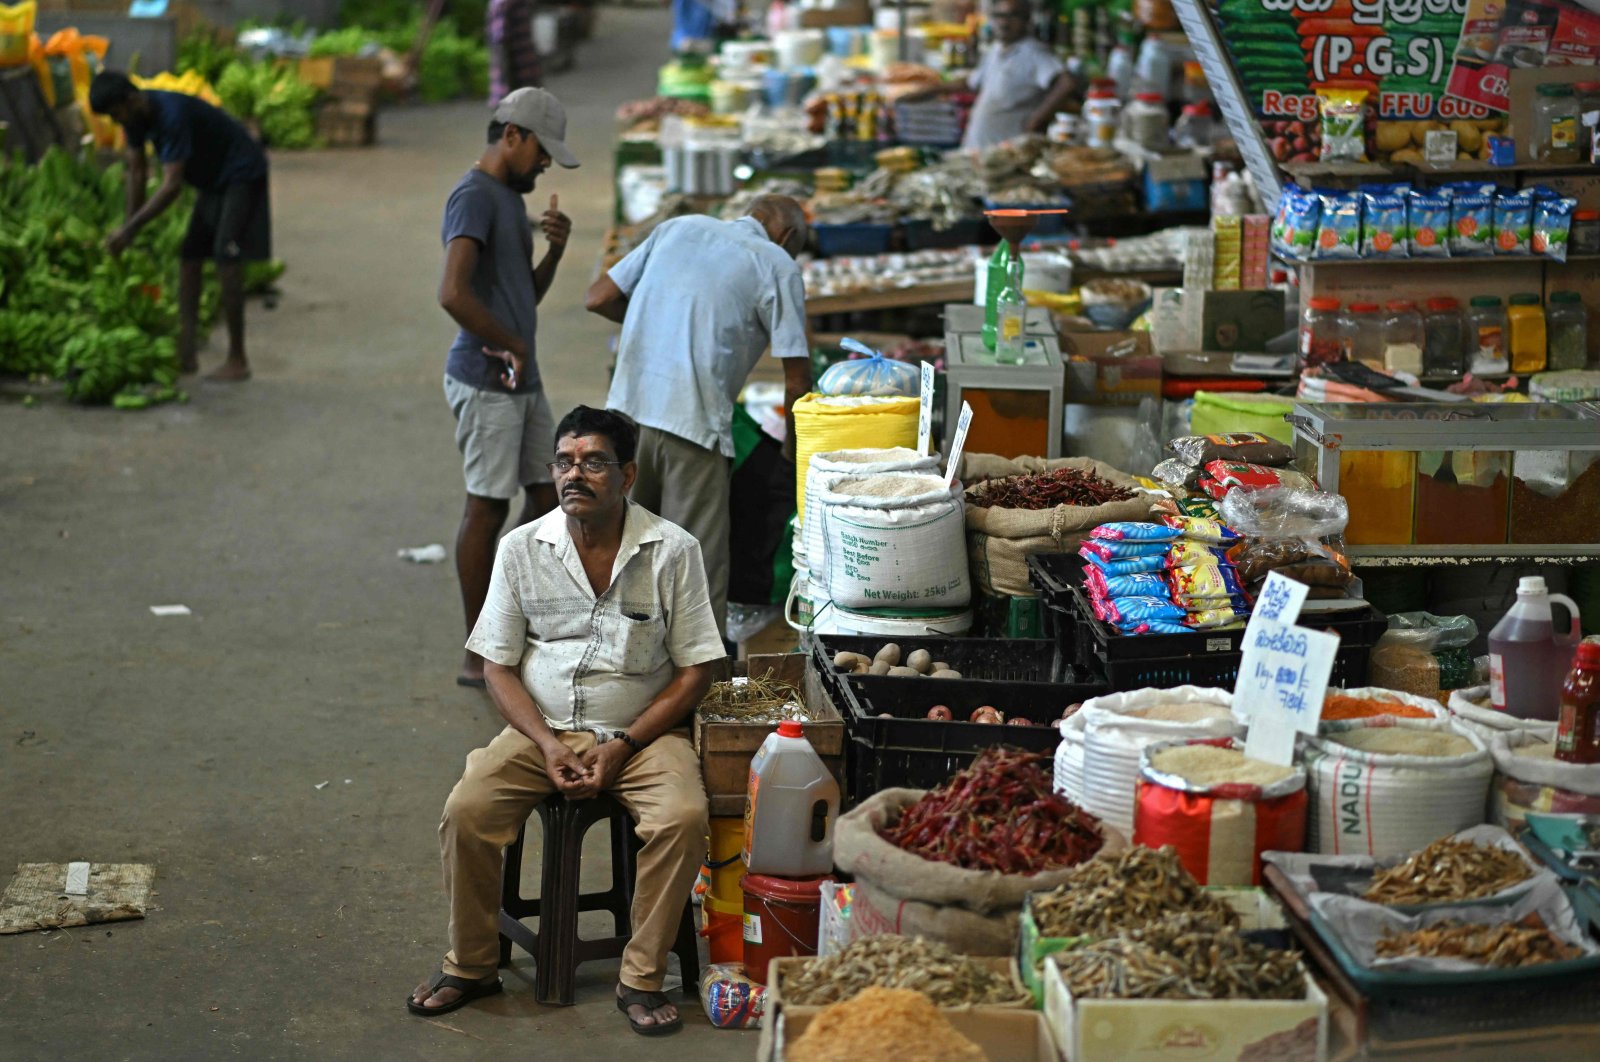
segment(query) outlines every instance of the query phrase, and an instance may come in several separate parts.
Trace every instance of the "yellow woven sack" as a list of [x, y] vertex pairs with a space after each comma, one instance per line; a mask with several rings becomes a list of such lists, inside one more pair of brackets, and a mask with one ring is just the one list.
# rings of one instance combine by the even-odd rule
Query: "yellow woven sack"
[[869, 448], [916, 447], [920, 402], [916, 396], [830, 396], [813, 393], [805, 396], [794, 404], [796, 468], [796, 501], [798, 514], [805, 512], [805, 483], [812, 454], [848, 449]]
[[30, 40], [34, 32], [37, 8], [34, 0], [24, 0], [20, 4], [10, 5], [0, 4], [0, 67], [18, 66], [30, 63]]

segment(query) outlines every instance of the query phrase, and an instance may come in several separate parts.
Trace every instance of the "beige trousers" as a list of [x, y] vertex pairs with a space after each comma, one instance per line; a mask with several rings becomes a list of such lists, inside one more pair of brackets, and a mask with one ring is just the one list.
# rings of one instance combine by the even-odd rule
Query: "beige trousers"
[[[442, 964], [445, 973], [474, 980], [492, 975], [498, 966], [498, 919], [504, 848], [511, 843], [539, 800], [556, 790], [544, 769], [544, 755], [527, 737], [509, 726], [487, 746], [469, 753], [465, 773], [447, 799], [439, 830], [444, 882], [450, 905], [450, 951]], [[609, 792], [635, 819], [643, 847], [638, 857], [632, 918], [633, 935], [623, 954], [621, 980], [628, 988], [659, 992], [666, 972], [667, 960], [706, 850], [709, 816], [699, 761], [686, 734], [676, 730], [661, 737], [625, 762]], [[580, 756], [596, 743], [592, 732], [557, 732], [561, 741]]]
[[636, 458], [639, 471], [630, 493], [631, 500], [658, 516], [686, 530], [700, 542], [712, 609], [720, 632], [725, 638], [730, 559], [730, 460], [718, 451], [709, 450], [676, 435], [641, 425]]

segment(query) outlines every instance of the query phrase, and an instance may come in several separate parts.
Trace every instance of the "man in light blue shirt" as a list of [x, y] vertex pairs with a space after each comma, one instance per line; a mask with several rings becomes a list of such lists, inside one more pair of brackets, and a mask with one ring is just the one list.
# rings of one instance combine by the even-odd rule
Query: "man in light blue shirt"
[[[632, 500], [693, 534], [700, 541], [718, 627], [725, 632], [729, 557], [729, 473], [733, 450], [732, 409], [750, 372], [768, 347], [784, 364], [787, 409], [811, 390], [809, 347], [805, 330], [804, 285], [794, 258], [804, 246], [808, 231], [804, 211], [792, 197], [763, 195], [752, 202], [747, 216], [730, 222], [700, 215], [664, 221], [645, 241], [592, 285], [585, 300], [588, 310], [623, 325], [615, 372], [606, 405], [631, 415], [641, 426]], [[792, 455], [793, 419], [784, 451]]]

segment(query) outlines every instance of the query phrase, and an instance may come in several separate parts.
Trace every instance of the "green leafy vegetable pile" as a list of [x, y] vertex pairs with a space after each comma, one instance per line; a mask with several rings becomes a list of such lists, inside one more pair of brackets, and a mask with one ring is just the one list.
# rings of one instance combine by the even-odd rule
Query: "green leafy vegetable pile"
[[[191, 191], [143, 230], [133, 245], [116, 259], [104, 247], [105, 236], [123, 221], [125, 177], [121, 162], [105, 169], [54, 147], [34, 166], [0, 156], [0, 237], [0, 372], [49, 376], [63, 381], [68, 398], [131, 409], [183, 396], [174, 387], [179, 374], [174, 339], [178, 329], [177, 298], [179, 253], [192, 204]], [[219, 295], [213, 282], [202, 289], [200, 315], [203, 326], [215, 319]], [[274, 261], [252, 271], [269, 284], [283, 269]]]

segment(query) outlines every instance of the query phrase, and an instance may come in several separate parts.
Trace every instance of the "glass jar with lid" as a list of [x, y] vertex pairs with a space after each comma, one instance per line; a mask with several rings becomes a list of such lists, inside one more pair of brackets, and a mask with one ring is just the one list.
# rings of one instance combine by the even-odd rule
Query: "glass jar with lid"
[[1177, 146], [1188, 149], [1208, 148], [1212, 145], [1215, 133], [1215, 127], [1209, 103], [1203, 101], [1185, 105], [1178, 120], [1174, 126], [1172, 136], [1174, 142]]
[[1593, 140], [1596, 129], [1585, 124], [1585, 115], [1594, 112], [1600, 112], [1600, 81], [1586, 81], [1573, 84], [1579, 115], [1578, 131], [1579, 141], [1579, 153], [1582, 159], [1592, 161], [1596, 158], [1593, 148]]
[[1534, 373], [1544, 370], [1546, 362], [1546, 324], [1544, 310], [1538, 295], [1533, 293], [1516, 293], [1509, 298], [1510, 305], [1507, 311], [1510, 370], [1515, 373]]
[[1392, 300], [1387, 303], [1383, 329], [1383, 348], [1382, 363], [1384, 370], [1391, 373], [1402, 372], [1416, 376], [1422, 373], [1424, 333], [1423, 320], [1414, 302], [1407, 300]]
[[1570, 84], [1542, 84], [1537, 87], [1534, 108], [1534, 132], [1533, 155], [1536, 160], [1549, 163], [1575, 163], [1582, 160], [1578, 144], [1579, 118], [1578, 101]]
[[1338, 362], [1342, 356], [1342, 348], [1339, 311], [1341, 304], [1339, 298], [1315, 297], [1309, 300], [1301, 316], [1299, 339], [1298, 369]]
[[1557, 291], [1550, 294], [1546, 314], [1548, 346], [1547, 369], [1551, 372], [1584, 369], [1588, 362], [1588, 343], [1587, 336], [1588, 314], [1578, 291]]
[[1383, 363], [1384, 339], [1384, 320], [1377, 302], [1352, 302], [1340, 316], [1339, 323], [1343, 360], [1362, 362], [1372, 368], [1381, 370]]
[[1158, 152], [1168, 147], [1169, 131], [1169, 117], [1164, 98], [1160, 92], [1143, 91], [1136, 94], [1123, 112], [1121, 120], [1122, 132], [1126, 138], [1148, 151]]
[[1569, 253], [1573, 255], [1600, 255], [1600, 210], [1581, 209], [1574, 212], [1569, 239]]
[[1082, 114], [1087, 133], [1088, 145], [1098, 147], [1110, 147], [1115, 138], [1121, 106], [1115, 88], [1097, 84], [1087, 94], [1082, 110]]
[[1462, 314], [1458, 300], [1450, 297], [1434, 297], [1427, 300], [1423, 323], [1424, 331], [1423, 354], [1423, 375], [1430, 377], [1459, 378], [1463, 373], [1465, 364]]
[[1464, 340], [1468, 371], [1478, 375], [1499, 375], [1510, 371], [1506, 351], [1506, 312], [1499, 297], [1486, 295], [1473, 297], [1464, 317]]

